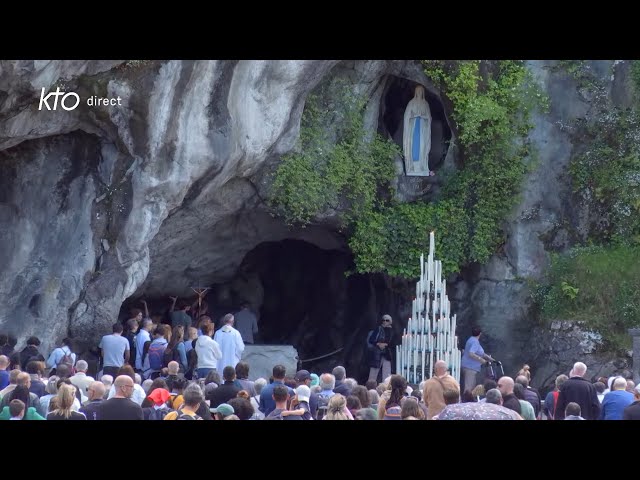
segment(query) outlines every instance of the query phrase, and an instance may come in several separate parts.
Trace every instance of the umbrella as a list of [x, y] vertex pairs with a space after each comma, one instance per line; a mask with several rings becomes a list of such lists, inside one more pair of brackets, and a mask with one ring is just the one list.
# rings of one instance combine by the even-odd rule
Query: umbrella
[[514, 411], [499, 405], [482, 402], [469, 402], [465, 403], [461, 403], [448, 405], [437, 417], [438, 420], [521, 420], [520, 416]]

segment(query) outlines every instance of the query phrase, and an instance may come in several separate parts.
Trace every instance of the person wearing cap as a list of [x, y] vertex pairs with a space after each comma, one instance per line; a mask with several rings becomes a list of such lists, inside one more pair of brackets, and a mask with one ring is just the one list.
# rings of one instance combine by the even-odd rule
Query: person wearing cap
[[382, 379], [388, 378], [391, 374], [391, 367], [393, 340], [392, 317], [386, 313], [381, 319], [381, 323], [376, 329], [371, 332], [368, 339], [369, 365], [370, 369], [369, 376], [369, 380], [377, 381], [380, 370], [382, 370]]
[[[296, 374], [295, 379], [299, 388], [301, 386], [306, 386], [309, 390], [309, 394], [304, 396], [309, 397], [307, 401], [310, 409], [311, 418], [315, 418], [318, 406], [318, 394], [310, 390], [312, 385], [312, 375], [309, 371], [305, 370], [299, 370]], [[298, 393], [296, 389], [296, 394]]]
[[640, 385], [637, 385], [634, 389], [634, 402], [632, 403], [624, 409], [622, 420], [640, 420]]
[[[292, 415], [296, 415], [302, 417], [303, 420], [313, 420], [314, 418], [310, 410], [309, 401], [311, 392], [309, 387], [306, 385], [301, 385], [295, 390], [296, 394], [291, 403], [291, 410], [286, 410], [281, 412], [281, 416], [284, 417]], [[292, 410], [295, 406], [296, 410]]]
[[223, 420], [227, 417], [235, 414], [234, 408], [230, 405], [226, 403], [222, 403], [215, 408], [211, 408], [211, 412], [215, 414], [215, 420]]

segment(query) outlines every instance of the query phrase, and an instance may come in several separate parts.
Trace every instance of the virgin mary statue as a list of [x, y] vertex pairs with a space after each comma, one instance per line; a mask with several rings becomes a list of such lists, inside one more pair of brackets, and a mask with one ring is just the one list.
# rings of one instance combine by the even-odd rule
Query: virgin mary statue
[[430, 172], [428, 162], [428, 157], [431, 146], [431, 117], [429, 105], [425, 99], [425, 88], [419, 85], [415, 89], [415, 93], [414, 97], [407, 105], [404, 116], [403, 146], [406, 174], [414, 176], [429, 176]]

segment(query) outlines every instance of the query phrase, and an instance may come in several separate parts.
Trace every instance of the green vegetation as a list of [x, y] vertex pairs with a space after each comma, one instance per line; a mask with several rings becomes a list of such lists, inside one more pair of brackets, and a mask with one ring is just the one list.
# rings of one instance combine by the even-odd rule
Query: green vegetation
[[440, 200], [429, 204], [420, 202], [407, 205], [389, 205], [376, 216], [358, 219], [355, 233], [350, 242], [360, 272], [379, 271], [410, 278], [419, 275], [419, 263], [414, 260], [428, 248], [428, 232], [435, 229], [437, 237], [437, 256], [442, 259], [445, 273], [458, 272], [461, 266], [473, 262], [485, 263], [503, 241], [501, 222], [515, 202], [526, 167], [525, 161], [530, 152], [526, 136], [531, 127], [529, 120], [533, 107], [544, 106], [544, 98], [530, 77], [528, 71], [522, 62], [504, 61], [482, 64], [478, 61], [454, 62], [432, 62], [425, 62], [425, 71], [439, 86], [441, 90], [453, 103], [453, 119], [457, 126], [464, 167], [446, 181]]
[[356, 96], [342, 83], [327, 87], [320, 94], [309, 96], [303, 115], [298, 151], [283, 157], [273, 179], [272, 205], [289, 223], [305, 225], [312, 221], [314, 217], [330, 210], [344, 211], [344, 221], [348, 225], [356, 218], [370, 215], [384, 204], [392, 195], [391, 182], [395, 176], [394, 157], [399, 150], [396, 145], [375, 134], [370, 142], [363, 126], [362, 110], [366, 101], [362, 97]]
[[[611, 104], [607, 95], [596, 95], [605, 88], [582, 62], [575, 62], [569, 65], [568, 71], [578, 82], [578, 86], [590, 89], [595, 101], [591, 114], [575, 123], [571, 129], [576, 152], [570, 161], [569, 172], [575, 197], [574, 202], [589, 212], [588, 233], [586, 243], [590, 247], [577, 247], [562, 255], [553, 255], [551, 268], [545, 280], [534, 289], [533, 298], [539, 306], [542, 320], [565, 319], [583, 321], [587, 328], [602, 335], [604, 350], [621, 352], [629, 347], [628, 328], [640, 325], [640, 184], [640, 118], [636, 109], [623, 110]], [[637, 94], [640, 85], [640, 63], [634, 60], [631, 65], [631, 79]]]
[[[522, 61], [481, 62], [477, 61], [424, 61], [425, 70], [453, 105], [452, 118], [456, 123], [463, 168], [448, 177], [437, 202], [429, 203], [398, 204], [389, 185], [396, 174], [393, 161], [399, 149], [376, 135], [369, 144], [362, 123], [363, 100], [345, 94], [322, 95], [309, 99], [303, 116], [299, 151], [284, 158], [274, 176], [272, 204], [290, 223], [306, 224], [316, 216], [331, 209], [343, 212], [344, 223], [350, 233], [349, 244], [354, 254], [357, 272], [384, 272], [392, 276], [415, 277], [419, 274], [418, 256], [428, 250], [428, 232], [435, 229], [437, 237], [437, 256], [443, 260], [445, 273], [455, 272], [469, 262], [485, 262], [503, 241], [501, 223], [516, 200], [530, 152], [526, 137], [531, 127], [529, 120], [533, 108], [544, 104], [544, 99]], [[318, 100], [338, 98], [332, 106]]]
[[626, 329], [640, 325], [640, 247], [636, 246], [619, 245], [614, 247], [588, 247], [576, 248], [566, 255], [553, 255], [551, 267], [545, 283], [534, 292], [541, 308], [541, 315], [544, 320], [562, 319], [566, 320], [583, 321], [587, 328], [602, 335], [605, 350], [623, 350], [631, 346]]

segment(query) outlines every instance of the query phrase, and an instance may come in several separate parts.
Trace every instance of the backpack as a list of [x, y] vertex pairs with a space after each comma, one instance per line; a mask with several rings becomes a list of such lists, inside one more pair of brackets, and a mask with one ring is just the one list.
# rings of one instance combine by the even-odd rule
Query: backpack
[[197, 414], [193, 416], [187, 414], [181, 413], [177, 418], [176, 420], [203, 420], [201, 419], [203, 418], [198, 415]]
[[387, 408], [386, 407], [385, 414], [383, 420], [402, 420], [401, 413], [401, 407], [397, 405], [393, 405]]
[[158, 371], [162, 369], [163, 367], [164, 353], [168, 344], [158, 343], [152, 343], [149, 348], [148, 352], [148, 356], [150, 369]]
[[331, 397], [329, 396], [318, 394], [318, 401], [315, 420], [321, 420], [327, 412], [329, 401]]
[[373, 338], [376, 333], [378, 329], [377, 328], [373, 330], [370, 330], [367, 336], [367, 341], [366, 346], [368, 350], [373, 350], [376, 348], [375, 343], [375, 339]]
[[63, 352], [63, 356], [56, 366], [58, 367], [61, 365], [65, 365], [70, 369], [71, 375], [75, 374], [76, 372], [74, 365], [72, 353], [69, 349], [69, 353], [68, 354], [65, 350], [61, 348], [62, 352]]
[[174, 410], [164, 407], [159, 409], [152, 408], [149, 415], [149, 420], [164, 420], [165, 416]]

